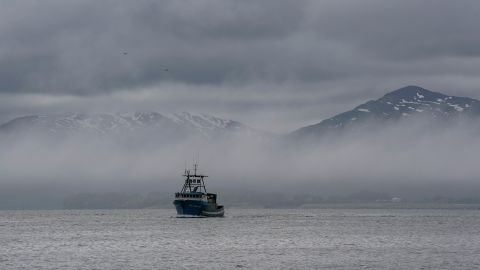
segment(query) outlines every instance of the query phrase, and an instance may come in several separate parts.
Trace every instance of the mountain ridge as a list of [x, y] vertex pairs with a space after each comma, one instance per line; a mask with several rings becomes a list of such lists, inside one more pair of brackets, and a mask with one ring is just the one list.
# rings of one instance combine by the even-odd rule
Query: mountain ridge
[[81, 113], [71, 113], [52, 115], [32, 115], [15, 118], [1, 125], [0, 126], [0, 133], [13, 135], [26, 134], [35, 132], [45, 135], [57, 135], [66, 136], [78, 134], [101, 135], [116, 135], [128, 133], [142, 132], [155, 134], [159, 133], [175, 137], [193, 134], [209, 138], [238, 133], [247, 133], [253, 136], [257, 133], [261, 135], [262, 131], [256, 130], [241, 123], [233, 120], [229, 120], [206, 114], [194, 114], [187, 112], [164, 114], [151, 111], [143, 111], [145, 112], [123, 113], [95, 113], [91, 114]]
[[[255, 129], [237, 121], [225, 119], [203, 113], [195, 114], [187, 112], [162, 114], [154, 111], [140, 111], [132, 113], [96, 113], [92, 114], [80, 113], [75, 113], [52, 115], [31, 115], [16, 118], [0, 125], [0, 134], [10, 134], [17, 135], [39, 132], [45, 135], [55, 134], [68, 136], [76, 133], [102, 135], [142, 132], [176, 139], [193, 134], [208, 138], [238, 134], [265, 139], [275, 137], [272, 133]], [[320, 137], [327, 134], [335, 134], [352, 130], [372, 128], [371, 123], [380, 124], [393, 123], [403, 119], [429, 118], [439, 122], [452, 120], [463, 116], [480, 118], [480, 101], [472, 98], [447, 95], [417, 86], [410, 85], [387, 93], [375, 100], [370, 100], [353, 108], [352, 110], [346, 111], [312, 125], [301, 127], [280, 137], [299, 139], [306, 137]]]
[[427, 117], [441, 121], [454, 119], [461, 116], [480, 117], [480, 101], [475, 99], [464, 97], [450, 96], [436, 92], [417, 86], [410, 85], [387, 93], [377, 100], [370, 100], [357, 106], [351, 110], [341, 113], [312, 125], [305, 126], [291, 132], [288, 136], [298, 139], [304, 137], [318, 137], [329, 133], [369, 127], [369, 123], [392, 123], [402, 119], [417, 117]]

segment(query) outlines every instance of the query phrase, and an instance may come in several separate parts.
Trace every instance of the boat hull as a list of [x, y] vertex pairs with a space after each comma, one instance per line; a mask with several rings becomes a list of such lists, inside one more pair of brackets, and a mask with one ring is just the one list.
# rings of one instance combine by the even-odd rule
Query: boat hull
[[174, 200], [173, 204], [174, 204], [178, 215], [202, 216], [205, 217], [224, 217], [224, 211], [223, 206], [218, 206], [215, 204], [210, 204], [206, 202], [197, 200]]
[[223, 217], [224, 215], [224, 211], [223, 207], [220, 209], [216, 209], [216, 210], [212, 212], [213, 211], [202, 211], [202, 216], [209, 217]]

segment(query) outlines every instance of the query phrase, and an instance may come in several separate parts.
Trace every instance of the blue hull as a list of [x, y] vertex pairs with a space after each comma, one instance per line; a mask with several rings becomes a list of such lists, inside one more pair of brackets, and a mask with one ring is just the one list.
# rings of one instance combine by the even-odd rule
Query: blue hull
[[196, 216], [215, 217], [219, 217], [223, 216], [224, 212], [223, 207], [218, 209], [216, 206], [202, 201], [194, 200], [176, 200], [172, 203], [175, 205], [178, 215], [189, 215]]
[[174, 203], [175, 206], [177, 211], [177, 214], [182, 215], [201, 215], [204, 207], [202, 202], [201, 201], [189, 200], [175, 200]]

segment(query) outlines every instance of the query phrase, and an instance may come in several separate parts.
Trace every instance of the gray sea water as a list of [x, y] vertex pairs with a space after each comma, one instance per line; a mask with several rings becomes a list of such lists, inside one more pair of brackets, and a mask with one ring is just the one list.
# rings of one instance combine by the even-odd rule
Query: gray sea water
[[0, 211], [0, 269], [255, 269], [480, 269], [480, 210], [402, 209], [291, 209], [274, 210], [258, 209], [252, 210], [228, 209], [226, 218], [198, 218], [194, 219], [176, 218], [173, 210], [119, 210], [43, 211]]

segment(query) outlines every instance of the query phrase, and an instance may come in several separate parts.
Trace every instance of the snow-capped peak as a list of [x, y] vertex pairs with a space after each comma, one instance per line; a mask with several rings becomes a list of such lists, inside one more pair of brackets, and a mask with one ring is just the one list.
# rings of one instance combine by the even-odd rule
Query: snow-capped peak
[[208, 137], [218, 136], [220, 134], [227, 134], [235, 132], [247, 131], [251, 133], [253, 129], [251, 129], [241, 123], [205, 114], [194, 114], [187, 112], [167, 114], [161, 114], [157, 112], [150, 112], [121, 113], [106, 113], [90, 114], [76, 113], [56, 115], [38, 115], [16, 118], [5, 124], [0, 126], [0, 132], [12, 133], [26, 133], [33, 131], [49, 134], [99, 134], [103, 135], [112, 134], [125, 134], [125, 132], [134, 132], [142, 130], [154, 133], [158, 131], [164, 133], [169, 131], [185, 134], [195, 134]]
[[436, 92], [431, 91], [417, 86], [408, 86], [391, 92], [376, 100], [372, 100], [358, 106], [352, 110], [337, 115], [314, 125], [309, 126], [296, 130], [292, 134], [324, 133], [333, 130], [345, 130], [350, 127], [355, 128], [360, 128], [368, 123], [391, 122], [401, 119], [413, 119], [417, 116], [421, 115], [423, 119], [432, 118], [441, 121], [451, 119], [462, 116], [476, 117], [480, 117], [480, 101], [471, 98], [450, 96]]

